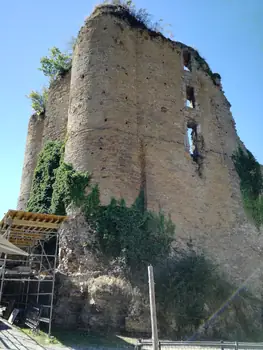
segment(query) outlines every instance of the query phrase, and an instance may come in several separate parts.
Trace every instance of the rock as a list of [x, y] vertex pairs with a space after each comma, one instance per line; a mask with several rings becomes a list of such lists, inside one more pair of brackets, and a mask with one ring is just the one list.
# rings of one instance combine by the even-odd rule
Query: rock
[[59, 231], [59, 237], [60, 241], [59, 250], [59, 271], [65, 274], [83, 273], [91, 272], [104, 269], [102, 262], [103, 260], [100, 252], [96, 248], [96, 233], [86, 221], [82, 214], [77, 214], [63, 223]]
[[58, 280], [56, 297], [55, 301], [54, 316], [54, 323], [64, 328], [77, 328], [79, 323], [79, 318], [81, 310], [83, 306], [83, 299], [85, 298], [85, 294], [81, 290], [79, 286], [75, 284], [66, 276], [60, 275], [62, 274], [57, 274], [57, 280]]
[[129, 282], [123, 279], [110, 276], [104, 275], [97, 278], [93, 278], [88, 281], [88, 292], [89, 296], [81, 313], [81, 318], [84, 324], [88, 326], [92, 329], [119, 329], [124, 328], [125, 322], [125, 318], [127, 314], [132, 297], [132, 288]]
[[[148, 283], [137, 275], [133, 277], [133, 282], [128, 281], [125, 263], [122, 259], [107, 260], [97, 248], [96, 233], [86, 221], [82, 214], [77, 214], [71, 217], [62, 225], [59, 233], [60, 239], [59, 266], [58, 270], [54, 314], [54, 322], [61, 327], [72, 328], [78, 327], [93, 331], [124, 331], [143, 336], [151, 334], [150, 313], [147, 284]], [[254, 332], [258, 333], [261, 329], [260, 319], [261, 315], [261, 307], [256, 301], [239, 295], [221, 314], [220, 309], [214, 310], [218, 300], [207, 299], [203, 307], [205, 312], [204, 317], [204, 325], [198, 330], [197, 339], [215, 339], [248, 340], [250, 335], [253, 336]], [[159, 316], [158, 330], [160, 334], [180, 340], [182, 336], [196, 334], [195, 326], [191, 323], [183, 325], [177, 324], [176, 312], [171, 308], [165, 310], [157, 303], [157, 312]], [[178, 239], [174, 246], [174, 254], [179, 255], [188, 250], [189, 246], [185, 245]], [[213, 314], [217, 315], [213, 322], [205, 323]], [[156, 266], [155, 271], [156, 278], [159, 272]], [[132, 287], [131, 283], [136, 284], [136, 288]], [[192, 251], [193, 247], [189, 242]]]

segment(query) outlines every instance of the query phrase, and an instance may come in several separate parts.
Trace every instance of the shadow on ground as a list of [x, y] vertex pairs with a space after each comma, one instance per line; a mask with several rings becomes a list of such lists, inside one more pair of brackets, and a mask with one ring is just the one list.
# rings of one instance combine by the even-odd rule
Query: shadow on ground
[[133, 349], [137, 339], [133, 338], [115, 335], [91, 334], [89, 332], [77, 330], [73, 331], [57, 330], [53, 330], [53, 335], [57, 340], [57, 341], [65, 346], [70, 347], [74, 349], [87, 349], [94, 348], [107, 349], [111, 348], [120, 349]]

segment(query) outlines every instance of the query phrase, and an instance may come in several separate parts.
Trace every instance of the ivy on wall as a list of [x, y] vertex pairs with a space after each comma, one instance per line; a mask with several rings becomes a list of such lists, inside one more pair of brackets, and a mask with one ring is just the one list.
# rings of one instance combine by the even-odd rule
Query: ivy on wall
[[38, 159], [37, 165], [35, 169], [32, 185], [30, 196], [29, 200], [27, 204], [27, 211], [43, 213], [49, 213], [52, 199], [53, 189], [53, 184], [55, 183], [56, 169], [59, 167], [61, 159], [63, 144], [60, 142], [47, 142], [43, 149], [40, 153]]
[[127, 207], [124, 200], [120, 200], [112, 199], [109, 205], [102, 205], [100, 201], [99, 185], [91, 186], [90, 182], [91, 177], [88, 173], [75, 171], [71, 165], [64, 163], [64, 144], [60, 142], [48, 142], [40, 153], [33, 180], [32, 188], [27, 207], [27, 211], [46, 213], [50, 213], [58, 215], [65, 215], [67, 206], [72, 203], [74, 205], [81, 208], [88, 222], [96, 229], [98, 241], [101, 250], [108, 258], [123, 258], [130, 268], [137, 268], [141, 264], [152, 263], [162, 257], [169, 255], [171, 243], [174, 238], [175, 227], [170, 218], [166, 218], [162, 213], [157, 214], [144, 209], [144, 195], [142, 191], [134, 203], [131, 207]]
[[53, 190], [50, 208], [50, 212], [57, 215], [66, 215], [66, 208], [70, 205], [72, 201], [77, 204], [85, 198], [85, 188], [89, 185], [90, 177], [88, 173], [84, 173], [75, 171], [72, 166], [61, 161], [60, 165], [55, 171], [55, 180], [53, 186]]
[[252, 153], [248, 150], [244, 151], [240, 146], [232, 157], [235, 167], [240, 179], [240, 188], [242, 195], [243, 199], [244, 207], [248, 215], [253, 221], [258, 229], [259, 229], [263, 222], [263, 200], [262, 196], [263, 186], [263, 178], [260, 165], [256, 160]]

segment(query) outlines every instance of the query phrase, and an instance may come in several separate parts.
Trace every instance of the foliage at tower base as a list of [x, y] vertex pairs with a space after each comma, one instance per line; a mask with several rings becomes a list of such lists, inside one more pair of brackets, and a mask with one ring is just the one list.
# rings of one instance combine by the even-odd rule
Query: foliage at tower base
[[[95, 331], [118, 330], [135, 331], [136, 323], [143, 322], [146, 326], [149, 319], [149, 311], [147, 273], [147, 265], [153, 264], [155, 273], [157, 311], [160, 334], [178, 338], [190, 336], [199, 329], [216, 310], [222, 310], [222, 306], [237, 287], [228, 284], [218, 273], [216, 266], [203, 253], [197, 253], [192, 247], [185, 250], [172, 248], [175, 238], [175, 224], [161, 213], [155, 213], [145, 208], [143, 191], [139, 192], [138, 197], [132, 206], [128, 207], [123, 200], [112, 199], [108, 205], [101, 205], [98, 185], [90, 186], [90, 174], [75, 171], [71, 165], [64, 163], [64, 147], [62, 143], [48, 142], [39, 156], [27, 209], [31, 211], [65, 215], [69, 204], [81, 209], [80, 216], [73, 217], [62, 228], [60, 242], [60, 269], [63, 273], [57, 292], [55, 319], [59, 325], [73, 327], [76, 323]], [[208, 337], [219, 333], [223, 330], [234, 327], [228, 337], [234, 340], [254, 340], [252, 331], [248, 325], [254, 322], [258, 309], [257, 301], [253, 300], [243, 291], [229, 304], [224, 304], [224, 310], [216, 320], [216, 327], [209, 325]], [[69, 314], [65, 322], [65, 309]], [[84, 277], [76, 280], [75, 275]], [[252, 302], [255, 309], [250, 310]], [[225, 324], [230, 320], [231, 324]]]

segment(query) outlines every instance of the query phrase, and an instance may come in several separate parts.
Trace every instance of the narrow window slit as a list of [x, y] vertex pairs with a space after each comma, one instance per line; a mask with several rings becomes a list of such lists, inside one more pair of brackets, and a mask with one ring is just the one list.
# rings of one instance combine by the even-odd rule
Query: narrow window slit
[[189, 51], [185, 50], [183, 52], [183, 62], [184, 70], [189, 71], [191, 71], [191, 55]]
[[196, 123], [196, 122], [192, 120], [193, 121], [188, 121], [187, 126], [187, 128], [185, 138], [185, 143], [186, 149], [189, 153], [193, 161], [196, 163], [198, 175], [201, 177], [203, 176], [203, 160], [204, 158], [202, 154], [204, 149], [204, 143], [202, 135], [200, 134], [201, 130], [200, 125]]
[[198, 146], [198, 132], [200, 129], [199, 125], [194, 122], [188, 122], [187, 125], [187, 148], [193, 160], [193, 161], [197, 162], [200, 155], [199, 153]]
[[189, 151], [189, 152], [192, 157], [193, 153], [194, 147], [192, 135], [193, 130], [192, 129], [188, 127], [187, 130], [188, 143]]
[[186, 89], [186, 107], [193, 108], [195, 108], [195, 103], [194, 88], [189, 86], [187, 86]]

